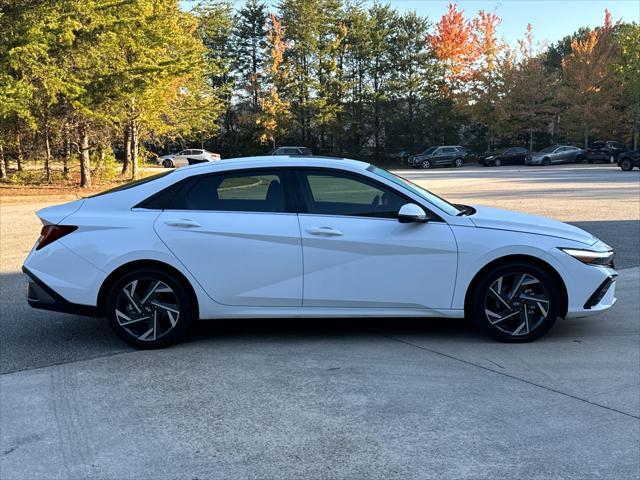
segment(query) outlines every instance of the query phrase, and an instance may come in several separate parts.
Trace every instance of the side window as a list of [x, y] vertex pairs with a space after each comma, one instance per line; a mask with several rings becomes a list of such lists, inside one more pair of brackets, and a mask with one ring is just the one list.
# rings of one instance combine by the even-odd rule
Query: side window
[[205, 176], [195, 179], [184, 195], [174, 201], [171, 209], [192, 210], [266, 212], [286, 212], [284, 182], [280, 171], [257, 171], [237, 172]]
[[454, 148], [448, 147], [446, 148], [441, 149], [441, 154], [448, 154], [455, 153], [456, 150]]
[[399, 210], [407, 201], [400, 195], [391, 190], [364, 179], [338, 172], [308, 171], [303, 170], [299, 174], [308, 212], [316, 214], [396, 218]]

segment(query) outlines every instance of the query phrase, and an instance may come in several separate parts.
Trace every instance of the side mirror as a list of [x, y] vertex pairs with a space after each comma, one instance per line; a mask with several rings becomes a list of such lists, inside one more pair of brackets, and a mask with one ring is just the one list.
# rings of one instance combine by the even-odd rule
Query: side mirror
[[400, 223], [427, 222], [429, 219], [427, 215], [423, 209], [419, 206], [413, 203], [409, 203], [402, 206], [398, 213], [398, 220]]

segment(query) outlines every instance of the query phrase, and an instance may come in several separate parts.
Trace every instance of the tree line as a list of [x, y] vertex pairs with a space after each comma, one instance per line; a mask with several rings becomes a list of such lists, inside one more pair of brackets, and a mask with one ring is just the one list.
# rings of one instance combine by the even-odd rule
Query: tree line
[[[308, 146], [318, 153], [382, 161], [394, 150], [417, 151], [434, 144], [462, 144], [478, 152], [512, 143], [533, 148], [553, 142], [568, 142], [586, 146], [594, 138], [615, 138], [637, 148], [640, 113], [640, 25], [614, 21], [606, 11], [601, 27], [582, 29], [549, 46], [536, 41], [531, 24], [516, 47], [500, 40], [500, 17], [493, 12], [464, 12], [452, 3], [441, 19], [430, 19], [412, 12], [401, 13], [387, 4], [340, 0], [281, 0], [272, 8], [258, 0], [249, 0], [235, 8], [231, 2], [212, 0], [182, 5], [176, 0], [0, 0], [0, 32], [0, 177], [7, 178], [34, 175], [47, 183], [70, 178], [87, 187], [104, 170], [117, 168], [123, 177], [137, 177], [141, 158], [185, 147], [204, 147], [228, 157], [263, 153], [283, 144]], [[39, 167], [28, 169], [34, 159]]]

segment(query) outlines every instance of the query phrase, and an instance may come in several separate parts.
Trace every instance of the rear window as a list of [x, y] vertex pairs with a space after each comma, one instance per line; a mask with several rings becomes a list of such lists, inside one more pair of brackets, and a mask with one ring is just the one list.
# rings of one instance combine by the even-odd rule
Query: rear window
[[128, 189], [136, 187], [140, 185], [154, 181], [172, 173], [175, 170], [170, 170], [158, 174], [149, 176], [144, 178], [126, 183], [93, 195], [86, 198], [92, 198]]

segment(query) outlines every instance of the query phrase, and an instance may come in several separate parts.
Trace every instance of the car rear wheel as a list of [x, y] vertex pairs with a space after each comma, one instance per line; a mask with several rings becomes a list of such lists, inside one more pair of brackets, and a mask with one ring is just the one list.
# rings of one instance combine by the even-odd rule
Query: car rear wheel
[[555, 281], [546, 271], [534, 265], [515, 263], [498, 267], [487, 272], [479, 280], [472, 295], [471, 307], [473, 320], [484, 332], [500, 341], [516, 343], [532, 341], [544, 335], [554, 324], [561, 311], [561, 298]]
[[163, 161], [163, 166], [166, 168], [172, 168], [173, 166], [173, 162], [171, 160], [167, 159]]
[[633, 165], [630, 159], [625, 159], [627, 158], [620, 160], [620, 168], [624, 171], [630, 171], [633, 169]]
[[584, 156], [580, 155], [577, 155], [574, 160], [574, 163], [583, 163], [584, 161]]
[[457, 168], [462, 167], [464, 162], [462, 158], [456, 158], [453, 163], [453, 166]]
[[189, 292], [186, 287], [164, 271], [149, 268], [129, 272], [117, 281], [112, 287], [107, 300], [107, 315], [111, 327], [122, 340], [135, 348], [150, 349], [166, 347], [182, 339], [188, 332], [194, 320], [196, 310]]
[[427, 169], [431, 168], [432, 164], [430, 160], [423, 160], [421, 164], [421, 166], [423, 169]]

